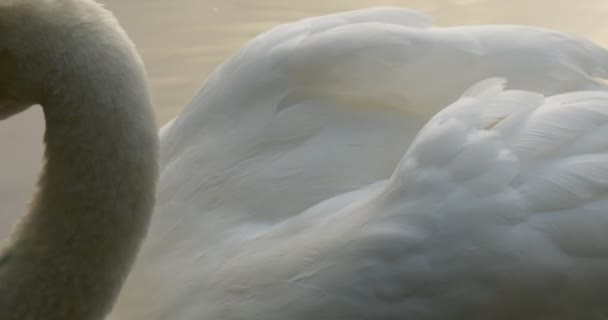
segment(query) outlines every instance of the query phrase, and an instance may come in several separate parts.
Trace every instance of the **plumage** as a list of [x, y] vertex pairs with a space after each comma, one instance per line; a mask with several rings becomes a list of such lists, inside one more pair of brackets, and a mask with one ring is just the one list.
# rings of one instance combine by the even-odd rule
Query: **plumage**
[[376, 8], [317, 17], [279, 26], [253, 39], [217, 70], [181, 114], [161, 130], [161, 179], [157, 205], [149, 236], [111, 319], [293, 319], [605, 319], [608, 313], [601, 294], [608, 288], [608, 243], [602, 239], [608, 228], [608, 142], [603, 138], [608, 131], [608, 93], [601, 79], [607, 77], [608, 53], [590, 41], [560, 32], [525, 26], [491, 26], [433, 27], [429, 17], [407, 9]]
[[142, 242], [154, 207], [158, 169], [158, 137], [142, 62], [132, 43], [112, 15], [93, 0], [0, 0], [0, 119], [7, 118], [32, 106], [41, 106], [45, 117], [45, 143], [44, 164], [28, 211], [14, 227], [9, 238], [0, 244], [0, 320], [103, 320], [109, 314]]
[[[605, 320], [608, 314], [603, 295], [608, 289], [608, 143], [604, 137], [608, 131], [607, 51], [586, 40], [555, 31], [517, 26], [432, 27], [430, 18], [409, 9], [376, 8], [312, 18], [278, 27], [254, 39], [216, 71], [185, 110], [161, 130], [161, 172], [155, 213], [146, 243], [109, 320], [175, 319], [270, 320], [340, 319], [433, 320], [448, 319]], [[7, 118], [38, 102], [43, 106], [47, 123], [45, 169], [30, 213], [17, 227], [0, 255], [0, 319], [99, 320], [108, 313], [143, 237], [154, 200], [156, 176], [156, 138], [142, 66], [132, 44], [108, 12], [91, 0], [1, 1], [0, 7], [0, 118]]]

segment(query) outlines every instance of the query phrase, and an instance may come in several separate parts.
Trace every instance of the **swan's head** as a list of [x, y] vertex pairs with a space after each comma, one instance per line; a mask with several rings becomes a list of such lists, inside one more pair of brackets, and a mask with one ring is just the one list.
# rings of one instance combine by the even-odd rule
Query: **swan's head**
[[92, 79], [103, 70], [124, 69], [129, 67], [103, 65], [102, 61], [127, 61], [123, 64], [134, 63], [127, 57], [136, 56], [133, 46], [112, 15], [93, 0], [0, 0], [0, 121], [22, 111], [35, 104], [43, 104], [54, 96], [75, 91], [73, 87], [87, 85], [79, 82], [83, 79]]

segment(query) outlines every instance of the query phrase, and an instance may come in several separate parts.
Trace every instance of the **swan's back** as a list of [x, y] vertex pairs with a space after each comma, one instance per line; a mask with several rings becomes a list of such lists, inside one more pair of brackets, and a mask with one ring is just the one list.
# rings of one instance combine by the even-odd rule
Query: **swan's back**
[[608, 286], [608, 247], [603, 240], [608, 224], [605, 210], [608, 200], [608, 144], [601, 138], [608, 129], [608, 92], [578, 92], [548, 97], [525, 91], [503, 91], [500, 78], [479, 83], [455, 103], [434, 117], [420, 132], [389, 179], [327, 200], [292, 218], [268, 228], [248, 241], [244, 241], [215, 267], [208, 268], [206, 276], [198, 279], [197, 285], [186, 287], [179, 303], [165, 310], [167, 318], [189, 319], [199, 315], [225, 319], [498, 319], [603, 320], [608, 311], [602, 295]]
[[390, 179], [325, 201], [295, 217], [266, 230], [252, 241], [245, 241], [217, 268], [213, 268], [204, 286], [190, 289], [185, 296], [198, 296], [199, 306], [182, 305], [171, 310], [172, 315], [184, 318], [200, 313], [225, 319], [495, 319], [499, 320], [516, 319], [604, 319], [608, 311], [601, 294], [608, 288], [608, 245], [603, 241], [608, 225], [605, 208], [608, 202], [608, 144], [601, 137], [608, 128], [608, 92], [579, 92], [549, 97], [526, 91], [503, 91], [499, 80], [488, 80], [468, 91], [465, 96], [432, 119], [417, 136]]
[[[470, 85], [489, 77], [500, 76], [509, 79], [509, 88], [530, 90], [547, 95], [582, 89], [604, 89], [594, 78], [606, 77], [608, 53], [586, 40], [554, 31], [522, 26], [479, 26], [444, 28], [431, 28], [429, 19], [410, 10], [383, 8], [337, 14], [309, 19], [278, 27], [256, 38], [218, 69], [202, 88], [189, 106], [163, 132], [162, 162], [164, 179], [160, 197], [189, 197], [184, 203], [193, 204], [197, 211], [210, 202], [205, 195], [235, 193], [222, 190], [222, 179], [210, 178], [221, 172], [223, 177], [235, 177], [242, 191], [237, 198], [219, 199], [219, 205], [240, 203], [240, 207], [270, 219], [295, 214], [330, 195], [354, 189], [390, 174], [413, 136], [432, 115], [459, 97]], [[294, 190], [293, 195], [283, 194], [285, 207], [263, 200], [279, 191]], [[264, 179], [271, 182], [264, 188], [256, 187]], [[348, 170], [344, 166], [341, 159], [348, 159]], [[177, 210], [168, 210], [172, 218]], [[215, 193], [206, 187], [219, 188]], [[351, 143], [343, 143], [348, 135]]]
[[[161, 130], [162, 173], [157, 209], [148, 241], [118, 306], [116, 316], [129, 319], [215, 317], [226, 319], [284, 319], [324, 318], [311, 310], [325, 310], [326, 319], [370, 319], [370, 313], [358, 313], [358, 302], [380, 319], [401, 319], [402, 304], [388, 306], [371, 302], [383, 294], [367, 290], [370, 279], [344, 271], [340, 291], [344, 300], [338, 309], [327, 310], [325, 289], [306, 285], [307, 279], [339, 277], [323, 267], [339, 255], [335, 234], [348, 238], [353, 229], [323, 231], [326, 216], [337, 226], [343, 221], [364, 223], [341, 210], [345, 205], [374, 195], [387, 186], [382, 182], [392, 176], [417, 132], [436, 112], [452, 102], [477, 81], [494, 76], [507, 77], [510, 87], [548, 95], [575, 90], [605, 90], [597, 79], [606, 77], [608, 58], [606, 51], [583, 39], [553, 31], [529, 27], [510, 26], [432, 27], [429, 18], [409, 10], [382, 8], [323, 16], [281, 26], [255, 38], [215, 72], [191, 103], [171, 124]], [[292, 251], [285, 263], [273, 255]], [[382, 249], [387, 240], [382, 239], [368, 250]], [[310, 251], [304, 251], [311, 238], [319, 239]], [[369, 266], [384, 276], [381, 263]], [[397, 234], [410, 221], [395, 225]], [[402, 272], [402, 264], [386, 270]], [[289, 232], [302, 235], [291, 242]], [[304, 268], [302, 263], [316, 265], [317, 269]]]

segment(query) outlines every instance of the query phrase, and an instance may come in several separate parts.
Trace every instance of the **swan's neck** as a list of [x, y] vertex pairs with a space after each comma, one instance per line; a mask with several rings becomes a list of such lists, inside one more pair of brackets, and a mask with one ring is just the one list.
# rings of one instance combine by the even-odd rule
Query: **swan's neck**
[[[76, 60], [73, 67], [66, 65], [57, 68], [64, 69], [44, 91], [40, 102], [43, 107], [47, 126], [45, 135], [46, 161], [39, 183], [39, 190], [33, 201], [30, 212], [17, 226], [0, 261], [0, 319], [90, 320], [103, 318], [111, 307], [131, 264], [147, 226], [155, 192], [157, 143], [156, 133], [143, 73], [137, 58], [130, 48], [103, 48], [94, 55], [96, 61]], [[77, 52], [72, 59], [80, 59]]]

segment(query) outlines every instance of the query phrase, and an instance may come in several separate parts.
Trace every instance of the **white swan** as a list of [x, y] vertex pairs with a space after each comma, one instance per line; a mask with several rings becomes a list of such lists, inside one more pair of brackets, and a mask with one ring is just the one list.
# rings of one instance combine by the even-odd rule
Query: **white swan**
[[0, 1], [0, 118], [5, 118], [37, 103], [43, 106], [46, 122], [46, 162], [30, 212], [17, 226], [0, 254], [0, 320], [102, 320], [110, 310], [133, 260], [153, 208], [157, 171], [157, 137], [142, 65], [130, 41], [117, 25], [113, 17], [92, 0], [44, 0]]
[[[546, 99], [541, 96], [576, 90], [606, 90], [594, 77], [607, 77], [608, 53], [587, 40], [558, 32], [529, 27], [507, 26], [431, 27], [429, 18], [410, 10], [379, 8], [318, 17], [278, 27], [254, 39], [217, 70], [190, 104], [173, 122], [161, 130], [161, 182], [151, 231], [111, 319], [581, 319], [601, 319], [608, 313], [599, 293], [608, 288], [608, 246], [603, 235], [608, 229], [608, 216], [604, 214], [608, 176], [607, 147], [601, 142], [607, 120], [601, 105], [608, 107], [605, 93], [585, 92]], [[432, 115], [458, 98], [474, 83], [494, 75], [508, 78], [509, 87], [533, 92], [502, 92], [499, 84], [485, 82], [431, 121], [411, 146], [411, 140]]]
[[[255, 39], [215, 73], [192, 103], [174, 122], [161, 130], [161, 180], [155, 216], [149, 238], [111, 319], [605, 319], [608, 311], [601, 294], [608, 288], [608, 244], [603, 240], [608, 227], [608, 145], [602, 137], [608, 130], [608, 94], [594, 77], [606, 77], [607, 52], [584, 40], [552, 31], [522, 27], [491, 27], [431, 28], [426, 16], [400, 9], [374, 9], [314, 18], [277, 28]], [[11, 292], [0, 304], [1, 319], [100, 319], [107, 309], [141, 235], [153, 188], [154, 146], [140, 66], [125, 36], [109, 29], [117, 26], [89, 2], [28, 0], [0, 5], [0, 96], [3, 115], [18, 112], [26, 103], [43, 102], [47, 119], [47, 171], [69, 176], [64, 180], [50, 180], [44, 174], [32, 217], [17, 231], [0, 267], [0, 293]], [[123, 205], [139, 201], [142, 210], [119, 210], [138, 213], [97, 220], [99, 212]], [[508, 78], [511, 87], [529, 91], [503, 91], [500, 79], [485, 80], [467, 91], [461, 99], [427, 120], [478, 80], [497, 75]], [[57, 215], [36, 214], [40, 205], [54, 205]], [[57, 108], [51, 96], [71, 107], [89, 101], [88, 108]], [[74, 215], [70, 203], [91, 211], [92, 215]], [[51, 269], [40, 262], [78, 262]], [[64, 150], [69, 158], [59, 162], [52, 157]], [[126, 139], [127, 130], [144, 142]], [[543, 97], [566, 91], [591, 89], [567, 94]], [[21, 21], [41, 21], [17, 27]], [[31, 12], [45, 15], [23, 17]]]

